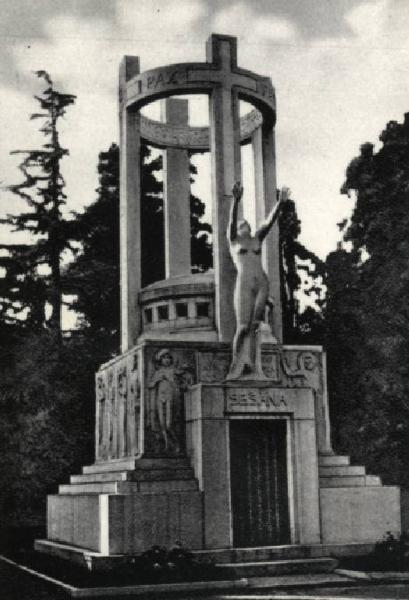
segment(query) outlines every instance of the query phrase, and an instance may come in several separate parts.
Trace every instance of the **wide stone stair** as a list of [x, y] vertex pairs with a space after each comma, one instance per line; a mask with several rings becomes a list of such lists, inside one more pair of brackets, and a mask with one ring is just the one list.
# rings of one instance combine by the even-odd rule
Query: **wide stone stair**
[[82, 474], [70, 476], [70, 484], [59, 485], [59, 494], [77, 495], [86, 494], [129, 494], [135, 492], [151, 493], [164, 491], [169, 492], [198, 490], [198, 483], [186, 458], [176, 458], [150, 459], [145, 458], [141, 459], [132, 459], [114, 460], [102, 463], [98, 463], [83, 467]]
[[332, 455], [334, 456], [320, 456], [319, 461], [319, 478], [320, 488], [354, 487], [359, 486], [383, 486], [380, 477], [366, 474], [366, 470], [364, 466], [355, 466], [350, 464], [350, 456]]

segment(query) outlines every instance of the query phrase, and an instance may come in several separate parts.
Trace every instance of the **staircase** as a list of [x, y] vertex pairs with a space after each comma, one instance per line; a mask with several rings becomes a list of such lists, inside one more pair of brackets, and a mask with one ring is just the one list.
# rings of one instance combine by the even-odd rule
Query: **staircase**
[[148, 493], [198, 491], [198, 483], [186, 458], [144, 459], [131, 459], [117, 460], [83, 467], [81, 475], [71, 475], [69, 484], [59, 485], [59, 494], [130, 494], [136, 492]]
[[368, 475], [364, 466], [354, 466], [350, 465], [350, 456], [345, 456], [336, 455], [332, 456], [319, 456], [319, 478], [320, 488], [356, 487], [359, 486], [382, 486], [381, 480], [378, 476]]

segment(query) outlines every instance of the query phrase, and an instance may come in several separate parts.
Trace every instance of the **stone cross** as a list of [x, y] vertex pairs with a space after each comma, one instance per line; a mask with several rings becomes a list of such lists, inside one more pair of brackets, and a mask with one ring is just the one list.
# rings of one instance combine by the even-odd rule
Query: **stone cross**
[[[190, 212], [190, 164], [189, 155], [187, 149], [167, 148], [163, 154], [164, 216], [165, 244], [165, 268], [166, 278], [182, 275], [191, 274]], [[181, 126], [188, 126], [188, 100], [172, 98], [168, 98], [162, 101], [162, 120], [170, 125]]]
[[[211, 37], [207, 45], [207, 61], [216, 65], [220, 70], [210, 69], [208, 73], [212, 80], [217, 79], [219, 83], [210, 96], [210, 117], [212, 176], [213, 220], [213, 250], [216, 294], [215, 301], [215, 316], [220, 341], [230, 342], [233, 338], [235, 327], [233, 297], [236, 274], [228, 246], [227, 231], [230, 207], [230, 194], [235, 182], [241, 180], [240, 126], [239, 119], [239, 100], [234, 84], [242, 82], [247, 77], [233, 74], [233, 69], [237, 66], [236, 47], [236, 39], [225, 36]], [[205, 78], [207, 72], [200, 75]]]

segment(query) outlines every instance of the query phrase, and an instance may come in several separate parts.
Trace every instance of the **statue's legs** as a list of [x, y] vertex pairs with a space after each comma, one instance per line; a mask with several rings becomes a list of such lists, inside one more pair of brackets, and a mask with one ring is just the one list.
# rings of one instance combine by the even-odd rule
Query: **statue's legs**
[[235, 379], [240, 376], [246, 371], [254, 371], [254, 361], [252, 357], [252, 349], [254, 333], [254, 311], [257, 295], [254, 289], [249, 285], [247, 281], [239, 280], [236, 286], [234, 302], [236, 317], [236, 332], [233, 341], [232, 349], [233, 353], [232, 362], [228, 378]]
[[257, 336], [260, 324], [264, 319], [265, 315], [265, 311], [269, 296], [269, 290], [268, 281], [263, 278], [260, 283], [260, 286], [257, 292], [254, 303], [254, 313], [252, 318], [250, 336], [250, 359], [254, 372], [260, 375], [261, 374], [261, 364], [258, 355]]

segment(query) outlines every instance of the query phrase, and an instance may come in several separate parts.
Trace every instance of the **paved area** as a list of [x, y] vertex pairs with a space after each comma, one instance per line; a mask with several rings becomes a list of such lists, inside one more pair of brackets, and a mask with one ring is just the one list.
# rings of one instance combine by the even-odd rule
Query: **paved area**
[[[397, 600], [409, 599], [409, 584], [396, 584], [394, 585], [370, 585], [347, 587], [310, 588], [312, 587], [300, 588], [295, 590], [261, 589], [244, 590], [239, 592], [207, 595], [199, 594], [172, 596], [178, 600], [201, 600], [205, 598], [216, 600], [265, 600], [281, 598], [287, 600], [294, 598], [318, 599], [329, 598], [367, 598]], [[70, 596], [65, 592], [52, 585], [3, 562], [0, 562], [0, 600], [67, 600]], [[126, 596], [130, 600], [137, 596]]]
[[27, 574], [7, 564], [0, 562], [0, 600], [67, 600], [69, 596], [56, 588], [56, 587], [46, 583], [35, 577]]

